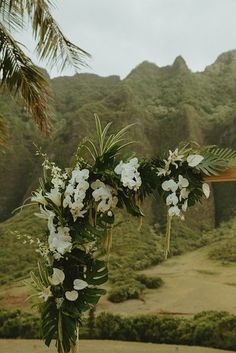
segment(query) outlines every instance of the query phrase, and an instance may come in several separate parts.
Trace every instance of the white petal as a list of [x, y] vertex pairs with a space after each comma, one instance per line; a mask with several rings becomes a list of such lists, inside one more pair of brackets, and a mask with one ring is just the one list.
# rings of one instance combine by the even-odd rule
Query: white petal
[[65, 279], [65, 275], [63, 271], [57, 268], [53, 268], [53, 273], [51, 277], [49, 277], [49, 280], [51, 284], [55, 286], [60, 284], [63, 283], [64, 279]]
[[88, 285], [89, 284], [85, 281], [80, 279], [75, 279], [73, 283], [74, 285], [74, 289], [79, 290], [81, 290], [87, 287]]
[[187, 178], [185, 178], [181, 175], [179, 175], [179, 179], [178, 177], [179, 181], [178, 184], [180, 188], [185, 188], [189, 186], [189, 182]]
[[188, 207], [188, 200], [185, 200], [184, 204], [182, 205], [182, 209], [185, 213]]
[[166, 204], [169, 205], [177, 205], [179, 200], [178, 199], [178, 198], [175, 193], [173, 193], [169, 195], [168, 196], [166, 199]]
[[177, 206], [173, 206], [169, 208], [168, 212], [169, 216], [173, 217], [174, 216], [180, 216], [180, 210]]
[[189, 195], [190, 191], [185, 188], [182, 188], [180, 192], [180, 201], [183, 197], [183, 199], [187, 199]]
[[177, 188], [178, 190], [178, 185], [173, 179], [169, 179], [171, 180], [168, 180], [162, 183], [162, 189], [166, 191], [172, 191], [173, 193], [176, 192]]
[[209, 199], [210, 193], [210, 188], [208, 184], [207, 183], [203, 183], [202, 188], [203, 192], [207, 199], [208, 197]]
[[59, 207], [61, 204], [61, 194], [58, 190], [58, 189], [55, 188], [50, 190], [50, 193], [48, 193], [47, 192], [46, 197], [49, 199], [57, 206]]
[[75, 290], [71, 290], [73, 291], [66, 291], [65, 294], [66, 299], [70, 301], [76, 301], [79, 295], [77, 291]]
[[123, 161], [119, 161], [121, 162], [116, 166], [114, 170], [116, 174], [119, 174], [117, 175], [121, 174], [123, 167], [123, 163], [124, 165]]
[[189, 155], [187, 158], [187, 162], [190, 167], [195, 167], [201, 163], [203, 161], [204, 157], [200, 155]]

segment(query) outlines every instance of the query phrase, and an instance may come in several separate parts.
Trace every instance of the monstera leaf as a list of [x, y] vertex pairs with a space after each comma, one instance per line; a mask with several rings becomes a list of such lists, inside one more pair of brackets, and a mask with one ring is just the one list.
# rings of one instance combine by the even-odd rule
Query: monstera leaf
[[67, 353], [71, 350], [71, 345], [75, 344], [77, 337], [77, 324], [78, 324], [77, 320], [63, 312], [62, 309], [57, 309], [55, 302], [52, 300], [48, 300], [44, 305], [42, 309], [41, 315], [42, 325], [42, 331], [43, 337], [47, 346], [49, 346], [53, 338], [55, 338], [57, 347], [59, 353]]
[[105, 283], [108, 279], [108, 270], [105, 262], [104, 261], [95, 259], [92, 263], [90, 268], [89, 266], [87, 269], [86, 276], [86, 281], [91, 285], [100, 285]]

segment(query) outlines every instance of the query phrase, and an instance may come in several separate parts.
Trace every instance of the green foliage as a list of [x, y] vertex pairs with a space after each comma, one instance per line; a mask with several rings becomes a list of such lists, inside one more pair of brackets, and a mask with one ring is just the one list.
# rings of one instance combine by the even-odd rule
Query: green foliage
[[[93, 322], [93, 331], [89, 330], [90, 326], [86, 319], [80, 330], [80, 338], [110, 339], [117, 340], [137, 341], [183, 345], [194, 345], [232, 350], [236, 350], [236, 316], [225, 312], [208, 311], [199, 313], [192, 318], [184, 318], [168, 316], [141, 315], [137, 316], [125, 317], [108, 313], [100, 313]], [[14, 311], [9, 311], [0, 308], [0, 338], [41, 338], [40, 327], [39, 325], [40, 321], [38, 317], [18, 310]]]
[[24, 52], [19, 44], [12, 35], [15, 29], [20, 30], [25, 29], [25, 23], [31, 23], [33, 32], [33, 36], [36, 41], [36, 52], [40, 59], [46, 59], [53, 65], [61, 63], [61, 70], [69, 64], [78, 69], [80, 66], [85, 65], [84, 58], [90, 55], [86, 52], [72, 43], [65, 37], [51, 13], [51, 3], [47, 1], [31, 1], [23, 0], [19, 1], [11, 0], [0, 0], [0, 46], [1, 64], [0, 69], [1, 81], [1, 85], [6, 88], [15, 95], [19, 92], [23, 99], [27, 109], [41, 129], [48, 132], [48, 124], [49, 112], [48, 97], [50, 97], [49, 87], [47, 81], [44, 76], [37, 67]]
[[125, 283], [120, 282], [116, 282], [116, 286], [109, 292], [108, 299], [112, 302], [117, 303], [122, 302], [129, 299], [140, 299], [142, 293], [145, 288], [145, 285], [144, 285], [138, 281], [130, 279]]
[[97, 337], [104, 339], [112, 339], [138, 341], [158, 343], [163, 343], [180, 345], [182, 344], [204, 346], [232, 350], [236, 350], [236, 317], [226, 312], [212, 312], [203, 312], [190, 319], [183, 318], [154, 316], [154, 315], [130, 317], [127, 318], [107, 313], [103, 313], [98, 316], [96, 321], [97, 333]]
[[215, 260], [219, 260], [225, 263], [236, 262], [236, 240], [235, 235], [236, 221], [236, 217], [227, 222], [223, 222], [219, 227], [214, 230], [210, 231], [206, 236], [213, 240], [211, 242], [212, 244], [210, 248], [208, 253], [210, 258]]
[[148, 276], [144, 274], [140, 274], [136, 275], [136, 280], [140, 282], [142, 284], [146, 286], [144, 287], [151, 289], [155, 289], [160, 288], [163, 284], [163, 280], [159, 277], [152, 276]]
[[23, 312], [19, 310], [12, 311], [8, 311], [3, 308], [0, 308], [0, 338], [41, 338], [41, 334], [40, 321], [39, 317], [29, 313]]
[[211, 147], [211, 148], [204, 150], [203, 151], [204, 160], [195, 168], [207, 175], [217, 175], [228, 167], [234, 162], [235, 164], [236, 156], [236, 152], [229, 148], [223, 148]]

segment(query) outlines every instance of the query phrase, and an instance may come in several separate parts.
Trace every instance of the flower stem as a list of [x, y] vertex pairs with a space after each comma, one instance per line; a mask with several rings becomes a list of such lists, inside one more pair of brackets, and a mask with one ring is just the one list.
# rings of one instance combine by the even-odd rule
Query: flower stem
[[71, 349], [71, 353], [79, 353], [79, 325], [77, 328], [77, 337], [76, 341], [74, 345], [72, 345]]
[[166, 233], [165, 241], [164, 256], [165, 260], [167, 260], [170, 249], [170, 245], [171, 231], [171, 227], [172, 217], [167, 214], [167, 218]]

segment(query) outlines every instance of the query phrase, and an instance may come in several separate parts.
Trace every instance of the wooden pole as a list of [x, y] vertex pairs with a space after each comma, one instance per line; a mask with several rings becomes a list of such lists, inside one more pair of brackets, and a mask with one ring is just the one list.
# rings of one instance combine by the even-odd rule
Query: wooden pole
[[216, 176], [205, 176], [204, 180], [207, 182], [221, 182], [232, 181], [236, 181], [236, 167], [232, 168], [230, 168], [226, 170], [220, 174]]

